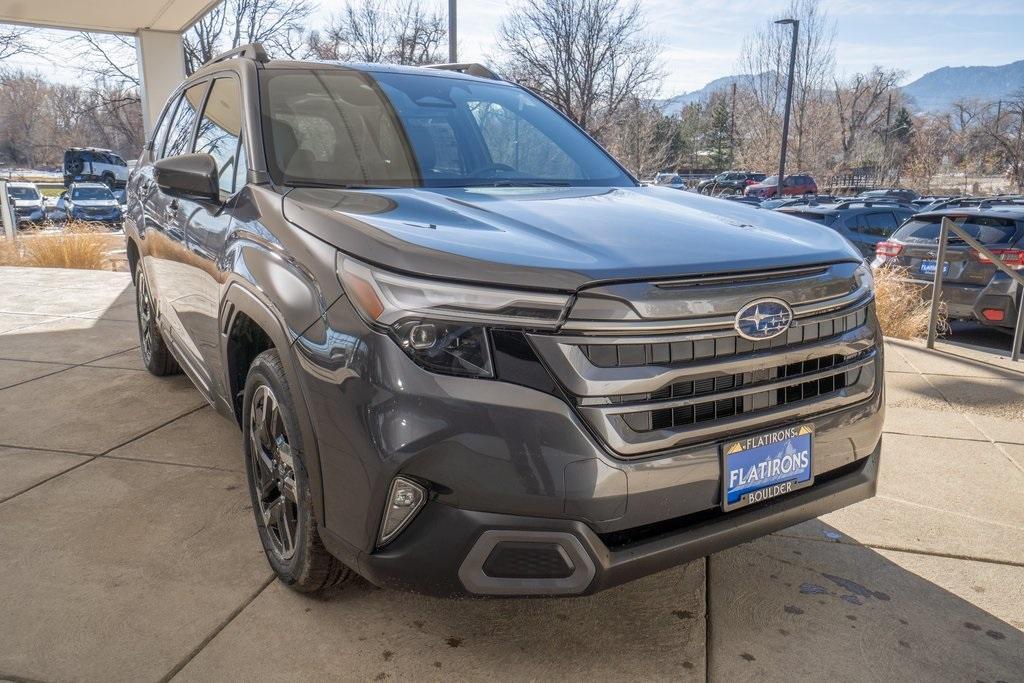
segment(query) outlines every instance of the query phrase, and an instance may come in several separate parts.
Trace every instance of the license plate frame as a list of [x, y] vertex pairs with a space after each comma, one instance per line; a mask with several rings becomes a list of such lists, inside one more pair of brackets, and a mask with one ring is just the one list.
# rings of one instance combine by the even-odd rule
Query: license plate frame
[[[919, 266], [919, 272], [923, 275], [929, 275], [934, 276], [938, 268], [937, 261], [935, 260], [922, 260]], [[947, 276], [949, 271], [949, 261], [943, 261], [943, 277]]]
[[[721, 509], [727, 512], [785, 495], [812, 485], [814, 481], [813, 456], [814, 428], [809, 424], [799, 424], [761, 432], [723, 443], [720, 448], [721, 496]], [[795, 469], [786, 469], [787, 456]], [[771, 474], [774, 466], [777, 474]], [[750, 476], [757, 477], [753, 482]], [[806, 463], [802, 462], [805, 454]]]

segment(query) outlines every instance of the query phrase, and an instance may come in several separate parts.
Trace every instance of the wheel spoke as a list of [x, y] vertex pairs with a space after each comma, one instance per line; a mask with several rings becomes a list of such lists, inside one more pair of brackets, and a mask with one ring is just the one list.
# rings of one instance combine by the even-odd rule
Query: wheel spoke
[[251, 460], [251, 481], [257, 500], [259, 517], [267, 535], [273, 552], [282, 559], [288, 559], [294, 554], [298, 527], [298, 493], [295, 479], [294, 458], [289, 444], [287, 431], [278, 401], [269, 385], [261, 383], [253, 392], [249, 406], [249, 456]]

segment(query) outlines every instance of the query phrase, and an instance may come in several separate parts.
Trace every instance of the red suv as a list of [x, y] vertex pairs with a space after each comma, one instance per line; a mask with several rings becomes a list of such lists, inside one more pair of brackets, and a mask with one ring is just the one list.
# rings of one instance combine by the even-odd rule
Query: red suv
[[[787, 175], [784, 180], [783, 195], [794, 195], [817, 194], [818, 190], [815, 180], [810, 175]], [[776, 196], [778, 188], [778, 175], [773, 175], [758, 183], [747, 186], [744, 192], [745, 196], [752, 196], [764, 199]]]

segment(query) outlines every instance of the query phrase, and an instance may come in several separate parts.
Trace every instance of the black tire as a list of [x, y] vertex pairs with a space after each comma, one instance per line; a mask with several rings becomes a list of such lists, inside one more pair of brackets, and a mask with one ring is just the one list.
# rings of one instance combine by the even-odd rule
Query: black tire
[[115, 178], [113, 174], [109, 173], [104, 173], [101, 180], [109, 189], [113, 191], [116, 187], [117, 183]]
[[136, 308], [142, 360], [147, 370], [155, 376], [166, 376], [180, 373], [180, 368], [163, 339], [157, 324], [155, 308], [144, 270], [140, 262], [136, 274]]
[[307, 475], [303, 462], [302, 442], [291, 392], [277, 350], [272, 348], [257, 356], [248, 370], [243, 401], [243, 440], [247, 477], [257, 529], [269, 564], [283, 584], [301, 593], [317, 593], [341, 584], [353, 577], [353, 572], [325, 549], [318, 532]]

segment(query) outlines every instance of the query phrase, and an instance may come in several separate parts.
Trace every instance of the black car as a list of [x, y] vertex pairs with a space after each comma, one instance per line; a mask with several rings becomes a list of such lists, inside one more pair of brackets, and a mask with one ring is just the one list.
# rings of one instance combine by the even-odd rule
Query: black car
[[908, 203], [913, 202], [920, 198], [919, 194], [912, 190], [901, 188], [887, 188], [883, 189], [870, 190], [859, 193], [858, 198], [866, 200], [881, 200], [890, 199], [902, 201]]
[[[873, 267], [899, 267], [905, 269], [909, 280], [929, 290], [939, 267], [936, 260], [941, 220], [946, 216], [956, 222], [976, 240], [1001, 257], [1004, 263], [1017, 270], [1024, 270], [1024, 205], [996, 205], [950, 208], [918, 214], [905, 224], [887, 241], [878, 243]], [[988, 259], [953, 234], [949, 239], [943, 271], [942, 295], [950, 318], [975, 321], [1004, 329], [1013, 329], [1017, 315], [1017, 287], [1013, 279], [997, 269]]]
[[826, 225], [847, 239], [868, 259], [875, 258], [877, 242], [884, 241], [893, 235], [901, 224], [918, 211], [914, 206], [898, 202], [888, 202], [858, 201], [843, 201], [835, 204], [826, 204], [782, 207], [776, 210], [784, 213]]
[[591, 593], [704, 555], [872, 496], [877, 482], [883, 415], [883, 355], [870, 270], [847, 241], [820, 226], [730, 202], [640, 183], [566, 117], [536, 95], [473, 64], [426, 68], [269, 60], [259, 46], [244, 46], [200, 68], [172, 94], [129, 182], [126, 228], [144, 365], [157, 376], [183, 370], [212, 405], [240, 426], [255, 523], [269, 562], [280, 580], [299, 591], [318, 591], [358, 573], [375, 584], [442, 595], [575, 595]]
[[746, 187], [764, 180], [768, 174], [743, 171], [726, 171], [711, 178], [700, 181], [696, 187], [697, 191], [704, 194], [742, 194]]

